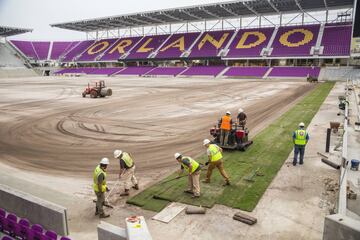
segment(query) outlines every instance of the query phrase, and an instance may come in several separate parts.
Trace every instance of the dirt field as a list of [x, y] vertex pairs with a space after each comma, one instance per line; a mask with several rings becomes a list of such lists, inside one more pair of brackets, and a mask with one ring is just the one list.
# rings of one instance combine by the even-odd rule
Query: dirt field
[[[134, 155], [137, 166], [137, 173], [142, 188], [164, 177], [176, 168], [177, 164], [173, 158], [174, 152], [180, 152], [196, 157], [204, 153], [202, 139], [209, 137], [209, 128], [213, 126], [226, 110], [231, 110], [235, 116], [239, 107], [243, 107], [248, 115], [251, 134], [256, 133], [270, 123], [310, 90], [314, 87], [304, 81], [262, 81], [189, 78], [95, 78], [38, 77], [21, 79], [0, 79], [0, 159], [1, 173], [0, 180], [18, 188], [67, 207], [69, 211], [69, 222], [72, 235], [76, 239], [90, 239], [94, 236], [98, 219], [93, 216], [93, 204], [90, 200], [94, 197], [91, 186], [92, 171], [102, 157], [109, 157], [111, 161], [109, 183], [112, 187], [119, 167], [118, 162], [113, 159], [113, 150], [118, 148], [130, 152]], [[105, 79], [108, 86], [113, 89], [113, 96], [109, 98], [93, 99], [81, 97], [81, 93], [89, 81]], [[116, 198], [114, 204], [121, 215], [109, 221], [119, 225], [119, 220], [130, 214], [150, 214], [133, 207], [124, 208], [125, 200]], [[24, 180], [42, 186], [36, 188], [22, 183], [15, 179]], [[52, 193], [49, 189], [58, 191]]]

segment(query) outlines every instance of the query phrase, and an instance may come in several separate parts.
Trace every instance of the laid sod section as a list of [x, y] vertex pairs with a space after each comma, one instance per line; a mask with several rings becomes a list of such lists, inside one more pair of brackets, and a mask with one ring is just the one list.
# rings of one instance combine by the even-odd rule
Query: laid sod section
[[[190, 195], [183, 192], [186, 188], [187, 184], [187, 177], [171, 181], [167, 181], [176, 177], [175, 173], [169, 176], [161, 182], [154, 185], [128, 200], [128, 203], [136, 205], [148, 210], [159, 211], [163, 209], [169, 202], [173, 201], [185, 203], [198, 206], [211, 207], [215, 204], [220, 204], [248, 211], [252, 211], [281, 167], [293, 148], [292, 137], [292, 132], [296, 129], [299, 122], [303, 122], [308, 125], [333, 87], [335, 83], [328, 82], [320, 84], [306, 96], [297, 104], [273, 123], [253, 138], [254, 144], [245, 152], [226, 152], [224, 155], [225, 168], [231, 179], [232, 186], [222, 187], [223, 180], [217, 169], [214, 170], [210, 184], [201, 183], [201, 190], [202, 196], [198, 199], [191, 199]], [[259, 168], [262, 176], [255, 175], [252, 182], [246, 180]], [[203, 163], [206, 161], [206, 155], [197, 160]], [[201, 179], [204, 179], [206, 171], [202, 171]]]

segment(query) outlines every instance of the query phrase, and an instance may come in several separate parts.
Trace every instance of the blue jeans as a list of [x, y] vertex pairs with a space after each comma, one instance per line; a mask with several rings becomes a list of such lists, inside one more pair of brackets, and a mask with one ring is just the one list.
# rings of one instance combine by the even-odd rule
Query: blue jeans
[[293, 165], [296, 165], [297, 163], [297, 161], [299, 153], [300, 153], [300, 162], [298, 163], [303, 164], [305, 150], [305, 146], [299, 145], [294, 145], [294, 156]]

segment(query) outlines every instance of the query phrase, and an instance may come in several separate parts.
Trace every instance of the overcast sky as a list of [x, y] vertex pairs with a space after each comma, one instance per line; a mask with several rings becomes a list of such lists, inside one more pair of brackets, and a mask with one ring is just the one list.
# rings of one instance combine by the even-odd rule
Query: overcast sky
[[[49, 24], [78, 20], [116, 15], [126, 14], [145, 11], [188, 6], [196, 4], [204, 4], [220, 2], [221, 1], [217, 0], [130, 0], [0, 0], [0, 25], [35, 29], [32, 33], [23, 34], [10, 38], [14, 39], [49, 40], [65, 40], [84, 39], [86, 34], [73, 31], [59, 29], [50, 27]], [[222, 3], [230, 0], [222, 0]]]

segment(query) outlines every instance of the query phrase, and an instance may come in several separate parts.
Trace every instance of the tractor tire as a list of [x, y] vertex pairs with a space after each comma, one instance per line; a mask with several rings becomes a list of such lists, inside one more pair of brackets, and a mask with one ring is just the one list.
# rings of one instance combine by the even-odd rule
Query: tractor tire
[[86, 93], [82, 93], [82, 97], [85, 98], [86, 97]]
[[98, 97], [98, 93], [95, 91], [91, 91], [90, 93], [90, 97], [93, 98], [97, 98]]

